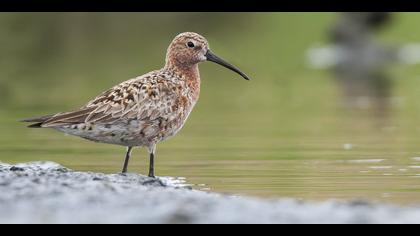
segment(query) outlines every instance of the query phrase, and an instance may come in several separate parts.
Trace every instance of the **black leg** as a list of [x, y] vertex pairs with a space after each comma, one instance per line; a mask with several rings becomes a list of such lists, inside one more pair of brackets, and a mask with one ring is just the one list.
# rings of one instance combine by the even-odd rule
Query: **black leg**
[[127, 173], [128, 165], [131, 153], [132, 147], [128, 147], [127, 150], [126, 154], [123, 168], [122, 173]]
[[149, 171], [149, 175], [147, 176], [154, 178], [155, 178], [154, 173], [154, 153], [152, 153], [154, 152], [150, 153], [150, 158]]

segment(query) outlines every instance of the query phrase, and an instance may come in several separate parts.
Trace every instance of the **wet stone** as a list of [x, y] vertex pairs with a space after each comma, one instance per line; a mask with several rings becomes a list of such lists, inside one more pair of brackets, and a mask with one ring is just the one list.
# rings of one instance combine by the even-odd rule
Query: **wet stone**
[[160, 179], [156, 178], [149, 178], [149, 179], [143, 182], [142, 184], [146, 186], [153, 186], [166, 187], [165, 183], [163, 183]]
[[24, 171], [24, 168], [13, 166], [10, 168], [10, 171], [15, 171], [13, 172], [18, 171]]
[[65, 168], [58, 168], [56, 169], [55, 170], [55, 171], [65, 173], [69, 172], [69, 169]]

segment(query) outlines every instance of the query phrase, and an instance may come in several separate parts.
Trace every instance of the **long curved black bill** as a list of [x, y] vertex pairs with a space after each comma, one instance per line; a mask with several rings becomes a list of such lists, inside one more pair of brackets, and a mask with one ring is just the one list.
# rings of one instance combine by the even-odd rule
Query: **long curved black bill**
[[242, 72], [237, 68], [224, 60], [218, 57], [209, 50], [208, 50], [206, 54], [205, 55], [208, 61], [211, 61], [227, 68], [237, 73], [243, 77], [244, 79], [249, 80], [251, 79], [248, 76]]

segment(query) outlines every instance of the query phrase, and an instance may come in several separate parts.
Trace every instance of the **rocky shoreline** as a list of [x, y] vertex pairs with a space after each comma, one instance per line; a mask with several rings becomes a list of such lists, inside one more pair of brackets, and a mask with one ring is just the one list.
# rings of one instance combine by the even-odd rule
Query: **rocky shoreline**
[[332, 201], [317, 203], [304, 202], [291, 199], [266, 200], [253, 198], [228, 196], [194, 190], [182, 179], [163, 177], [153, 179], [137, 174], [107, 174], [87, 172], [76, 172], [52, 162], [32, 162], [14, 165], [0, 163], [0, 223], [420, 223], [420, 207], [402, 207], [355, 202], [349, 203], [343, 203]]

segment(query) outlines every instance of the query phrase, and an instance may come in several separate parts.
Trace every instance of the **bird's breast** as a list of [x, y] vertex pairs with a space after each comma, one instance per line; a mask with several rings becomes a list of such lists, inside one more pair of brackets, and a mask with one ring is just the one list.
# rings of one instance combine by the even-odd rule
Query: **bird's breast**
[[185, 124], [190, 114], [197, 102], [199, 98], [200, 90], [200, 81], [199, 76], [198, 78], [192, 79], [183, 80], [181, 84], [181, 89], [179, 92], [175, 103], [171, 110], [172, 110], [167, 119], [163, 120], [160, 126], [161, 134], [161, 139], [164, 140], [175, 135]]

